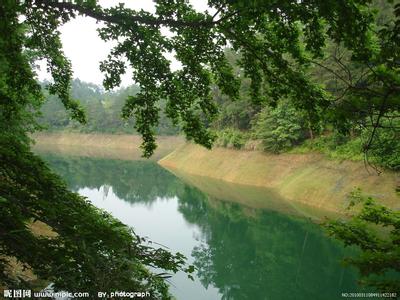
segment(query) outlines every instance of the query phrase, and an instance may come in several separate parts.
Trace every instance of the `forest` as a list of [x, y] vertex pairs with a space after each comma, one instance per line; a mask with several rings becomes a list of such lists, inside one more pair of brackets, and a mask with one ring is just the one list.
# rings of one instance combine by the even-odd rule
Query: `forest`
[[[215, 136], [215, 146], [239, 149], [256, 149], [272, 153], [298, 153], [319, 152], [333, 158], [360, 161], [364, 160], [379, 173], [380, 167], [397, 171], [400, 167], [400, 123], [397, 111], [380, 117], [381, 125], [375, 129], [376, 117], [366, 115], [345, 125], [333, 119], [329, 108], [321, 108], [315, 121], [305, 109], [297, 109], [290, 96], [282, 98], [272, 105], [269, 101], [253, 102], [250, 92], [250, 81], [244, 78], [241, 82], [240, 96], [234, 101], [221, 93], [216, 85], [212, 91], [213, 100], [218, 104], [218, 115], [209, 125]], [[121, 134], [123, 133], [138, 134], [135, 128], [135, 117], [124, 121], [121, 117], [121, 111], [127, 96], [137, 94], [141, 89], [134, 85], [129, 87], [107, 92], [102, 87], [75, 79], [71, 86], [71, 97], [80, 101], [88, 116], [87, 123], [83, 125], [69, 117], [62, 104], [56, 96], [47, 94], [46, 100], [41, 109], [42, 116], [38, 120], [49, 131], [97, 132]], [[341, 73], [350, 80], [361, 81], [367, 67], [356, 66], [355, 63], [350, 62], [349, 53], [342, 47], [331, 45], [325, 50], [323, 61], [329, 61], [328, 67], [323, 68], [317, 65], [309, 68], [308, 72], [320, 86], [337, 98], [342, 96], [344, 87], [340, 87], [339, 79], [336, 74]], [[180, 124], [173, 125], [164, 112], [166, 101], [160, 101], [160, 116], [154, 132], [158, 135], [178, 135], [181, 129]], [[245, 75], [235, 63], [239, 58], [239, 54], [232, 49], [227, 48], [224, 53], [240, 78]], [[389, 7], [381, 4], [380, 10], [381, 18], [388, 18]], [[373, 131], [375, 139], [365, 148]], [[345, 97], [342, 101], [351, 101]], [[42, 82], [43, 87], [47, 84]]]
[[[87, 113], [88, 117], [87, 123], [83, 125], [76, 121], [70, 118], [62, 104], [56, 96], [47, 93], [45, 102], [41, 109], [42, 115], [38, 120], [47, 130], [54, 131], [73, 131], [89, 133], [96, 132], [121, 134], [122, 133], [137, 134], [134, 125], [134, 120], [128, 120], [124, 121], [121, 117], [121, 110], [128, 95], [135, 95], [140, 91], [139, 87], [134, 85], [126, 88], [119, 89], [115, 91], [107, 92], [101, 87], [94, 84], [83, 82], [78, 79], [71, 81], [71, 97], [75, 99], [79, 99], [81, 104]], [[178, 134], [179, 128], [173, 126], [169, 119], [163, 113], [160, 117], [159, 124], [156, 129], [157, 135], [173, 135]], [[42, 82], [43, 91], [46, 95], [45, 85], [49, 83]], [[165, 102], [160, 104], [161, 111], [165, 106]]]
[[[147, 290], [156, 299], [171, 299], [167, 282], [169, 274], [184, 271], [190, 278], [196, 267], [187, 264], [184, 256], [147, 241], [114, 217], [92, 205], [86, 198], [69, 189], [63, 178], [52, 171], [46, 162], [32, 151], [32, 134], [40, 130], [139, 134], [142, 138], [143, 157], [150, 157], [157, 146], [157, 135], [183, 134], [187, 140], [210, 149], [214, 146], [260, 150], [275, 154], [319, 152], [332, 158], [363, 161], [371, 172], [400, 171], [400, 2], [388, 0], [262, 1], [231, 1], [209, 0], [207, 5], [213, 11], [197, 12], [187, 0], [156, 0], [154, 13], [128, 8], [121, 4], [104, 9], [98, 1], [4, 0], [0, 5], [0, 287], [34, 288], [28, 283], [12, 275], [10, 256], [41, 278], [51, 282], [56, 290], [84, 290], [89, 292], [121, 290]], [[362, 284], [383, 292], [400, 292], [400, 213], [384, 206], [360, 190], [350, 195], [350, 207], [359, 206], [358, 210], [348, 221], [328, 220], [323, 225], [328, 234], [349, 246], [359, 247], [361, 255], [345, 260], [358, 269], [363, 277]], [[103, 88], [74, 78], [71, 63], [63, 51], [59, 28], [79, 16], [91, 18], [103, 24], [97, 33], [102, 40], [114, 42], [114, 46], [99, 68], [104, 75]], [[57, 235], [55, 239], [34, 235], [27, 225], [37, 221], [45, 222]], [[44, 59], [52, 80], [39, 83], [35, 62]], [[131, 66], [134, 86], [120, 88], [122, 76], [127, 70]], [[174, 71], [164, 53], [173, 53], [181, 68]], [[212, 220], [215, 227], [224, 216], [217, 216]], [[167, 28], [172, 34], [164, 35], [162, 28]], [[204, 282], [210, 276], [204, 271]]]

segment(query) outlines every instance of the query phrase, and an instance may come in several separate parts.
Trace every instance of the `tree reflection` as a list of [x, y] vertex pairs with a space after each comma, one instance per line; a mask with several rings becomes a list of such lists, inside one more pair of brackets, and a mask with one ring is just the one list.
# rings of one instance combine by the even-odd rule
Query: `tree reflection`
[[328, 239], [317, 225], [306, 220], [293, 218], [275, 212], [246, 209], [238, 205], [210, 199], [196, 189], [186, 186], [180, 197], [180, 205], [179, 209], [188, 222], [196, 224], [201, 228], [203, 235], [203, 243], [192, 251], [198, 276], [205, 287], [212, 285], [217, 287], [225, 299], [328, 299], [340, 299], [342, 291], [358, 291], [356, 273], [352, 270], [343, 268], [339, 263], [344, 254], [341, 246]]
[[103, 185], [103, 191], [107, 191], [111, 186], [117, 197], [126, 201], [133, 203], [140, 202], [150, 204], [159, 197], [172, 197], [176, 195], [178, 190], [182, 188], [183, 183], [172, 174], [151, 161], [130, 161], [82, 157], [73, 157], [61, 156], [53, 154], [48, 154], [42, 157], [49, 163], [53, 170], [64, 178], [70, 188], [75, 191], [85, 187], [93, 189], [100, 189]]
[[197, 271], [197, 275], [204, 287], [213, 286], [218, 288], [224, 299], [341, 299], [341, 292], [353, 292], [359, 290], [356, 283], [357, 275], [354, 270], [344, 268], [339, 264], [345, 253], [341, 246], [325, 236], [319, 226], [301, 218], [293, 217], [277, 212], [247, 208], [236, 204], [212, 198], [193, 187], [184, 183], [179, 179], [153, 162], [141, 161], [127, 161], [72, 157], [67, 158], [54, 155], [49, 155], [45, 157], [55, 171], [65, 178], [71, 188], [75, 190], [85, 187], [107, 190], [111, 186], [115, 194], [125, 201], [151, 204], [156, 199], [162, 197], [178, 197], [179, 210], [187, 222], [199, 227], [201, 234], [201, 242], [191, 251]]

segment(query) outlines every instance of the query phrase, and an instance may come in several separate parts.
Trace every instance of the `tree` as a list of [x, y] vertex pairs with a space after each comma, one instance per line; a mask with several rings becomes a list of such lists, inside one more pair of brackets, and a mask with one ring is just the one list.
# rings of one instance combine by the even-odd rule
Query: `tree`
[[305, 118], [287, 101], [281, 101], [274, 110], [269, 107], [264, 107], [255, 120], [253, 127], [255, 137], [262, 140], [264, 150], [269, 151], [274, 153], [278, 153], [289, 149], [305, 138]]
[[[362, 253], [357, 257], [347, 258], [346, 262], [351, 265], [356, 266], [361, 272], [362, 278], [361, 283], [378, 289], [382, 291], [396, 293], [400, 293], [400, 283], [399, 279], [400, 273], [400, 213], [379, 204], [372, 197], [368, 197], [362, 194], [360, 190], [357, 190], [350, 195], [350, 208], [357, 204], [362, 204], [362, 209], [356, 213], [351, 219], [345, 220], [327, 221], [324, 225], [328, 232], [330, 234], [341, 240], [347, 246], [356, 246], [360, 248]], [[374, 275], [380, 275], [380, 277], [374, 277]]]
[[[32, 288], [31, 283], [15, 276], [10, 271], [10, 258], [14, 258], [20, 263], [42, 279], [54, 283], [54, 289], [75, 290], [85, 290], [96, 296], [98, 290], [113, 291], [117, 288], [124, 290], [148, 290], [154, 299], [169, 298], [167, 286], [163, 279], [165, 275], [150, 272], [148, 267], [153, 266], [169, 272], [176, 272], [184, 267], [184, 257], [180, 254], [173, 254], [161, 248], [155, 249], [149, 246], [129, 228], [105, 212], [97, 209], [84, 198], [75, 193], [69, 191], [63, 181], [46, 166], [41, 159], [30, 151], [30, 140], [28, 134], [38, 128], [36, 120], [43, 98], [40, 85], [36, 82], [30, 61], [32, 53], [23, 49], [25, 42], [29, 44], [25, 26], [18, 21], [18, 10], [19, 4], [15, 1], [2, 1], [0, 5], [0, 123], [0, 234], [0, 286], [11, 288]], [[58, 57], [56, 50], [47, 54], [59, 64], [51, 67], [56, 81], [50, 88], [50, 92], [56, 91], [66, 107], [70, 109], [73, 118], [84, 121], [85, 117], [78, 104], [70, 99], [68, 91], [69, 84], [68, 71], [61, 67], [67, 62]], [[29, 229], [29, 224], [40, 221], [49, 226], [55, 235], [48, 237], [35, 234]]]
[[[363, 144], [363, 150], [368, 162], [368, 155], [376, 156], [378, 148], [397, 148], [396, 141], [400, 134], [398, 124], [400, 105], [400, 75], [399, 71], [400, 35], [400, 3], [396, 1], [376, 1], [371, 2], [370, 9], [375, 11], [375, 21], [371, 24], [370, 35], [372, 39], [369, 50], [365, 49], [362, 51], [356, 52], [346, 49], [346, 43], [329, 42], [327, 53], [323, 60], [310, 60], [315, 67], [313, 77], [319, 82], [324, 84], [326, 90], [331, 96], [331, 105], [324, 112], [329, 120], [339, 132], [347, 134], [355, 129], [368, 133]], [[393, 136], [389, 147], [381, 144], [387, 144], [385, 136]], [[396, 153], [390, 153], [381, 151], [386, 157]], [[395, 169], [399, 168], [392, 163], [388, 167]]]
[[217, 105], [219, 110], [217, 117], [213, 123], [213, 127], [219, 130], [226, 128], [234, 128], [240, 130], [249, 130], [251, 126], [251, 122], [255, 115], [260, 111], [261, 105], [255, 101], [252, 101], [250, 94], [250, 89], [251, 81], [245, 77], [243, 69], [238, 66], [237, 62], [240, 58], [240, 53], [229, 48], [225, 48], [225, 56], [229, 63], [233, 68], [233, 74], [240, 79], [240, 86], [238, 98], [233, 101], [229, 96], [223, 94], [219, 88], [214, 85], [212, 89], [213, 98]]
[[[79, 15], [93, 18], [105, 25], [98, 31], [102, 40], [114, 40], [117, 44], [99, 68], [107, 75], [103, 86], [109, 90], [119, 85], [127, 63], [133, 67], [132, 77], [141, 87], [140, 93], [128, 95], [122, 111], [125, 118], [135, 117], [135, 129], [142, 135], [144, 156], [150, 156], [155, 148], [154, 129], [158, 123], [161, 99], [165, 101], [165, 113], [175, 125], [179, 124], [187, 138], [210, 148], [214, 138], [209, 128], [217, 112], [217, 108], [211, 97], [210, 87], [212, 83], [233, 100], [239, 97], [239, 82], [224, 54], [224, 49], [229, 45], [241, 54], [237, 62], [250, 82], [252, 101], [261, 102], [267, 97], [272, 104], [283, 96], [292, 98], [294, 107], [308, 112], [311, 120], [318, 120], [321, 108], [329, 109], [332, 103], [324, 90], [310, 81], [305, 70], [312, 58], [320, 57], [326, 38], [342, 44], [351, 51], [355, 60], [367, 62], [373, 59], [373, 71], [365, 84], [351, 86], [353, 102], [361, 113], [366, 106], [378, 113], [373, 124], [379, 124], [383, 114], [398, 108], [397, 95], [398, 87], [398, 23], [389, 24], [376, 35], [371, 32], [372, 12], [368, 9], [369, 0], [285, 1], [226, 1], [210, 0], [209, 5], [216, 13], [198, 12], [185, 0], [162, 0], [155, 2], [155, 14], [125, 8], [122, 4], [105, 10], [94, 0], [65, 2], [48, 0], [29, 0], [23, 1], [5, 0], [0, 2], [0, 176], [1, 225], [0, 246], [4, 254], [16, 257], [43, 277], [55, 282], [57, 288], [71, 289], [79, 287], [93, 289], [104, 285], [103, 269], [111, 261], [113, 268], [109, 269], [108, 279], [115, 275], [115, 284], [122, 289], [128, 287], [139, 290], [144, 287], [154, 291], [154, 297], [167, 294], [166, 287], [160, 277], [149, 272], [143, 265], [153, 265], [174, 271], [182, 267], [182, 257], [162, 250], [149, 249], [140, 244], [141, 240], [114, 219], [97, 210], [76, 194], [69, 192], [61, 181], [30, 150], [29, 133], [38, 129], [36, 118], [44, 99], [39, 85], [35, 80], [34, 59], [44, 58], [54, 81], [48, 86], [49, 93], [58, 96], [72, 119], [84, 123], [87, 117], [78, 102], [70, 94], [72, 72], [70, 63], [63, 53], [58, 27]], [[26, 225], [33, 220], [40, 220], [50, 225], [59, 234], [59, 238], [51, 240], [34, 237]], [[172, 71], [164, 52], [173, 52], [182, 65], [181, 69]], [[16, 282], [5, 273], [7, 262], [0, 260], [1, 281], [8, 285]], [[337, 120], [353, 119], [353, 115], [332, 111]], [[68, 265], [69, 273], [63, 274], [55, 272], [61, 263]], [[160, 30], [165, 27], [174, 34], [166, 37]], [[20, 246], [22, 240], [31, 242], [24, 247]], [[379, 41], [379, 47], [373, 42], [376, 36]]]
[[[20, 14], [25, 15], [29, 33], [27, 45], [39, 57], [47, 59], [55, 81], [50, 90], [60, 93], [60, 98], [72, 113], [83, 119], [81, 111], [68, 96], [69, 80], [71, 76], [71, 65], [62, 53], [57, 27], [79, 14], [94, 18], [105, 25], [99, 32], [100, 37], [105, 41], [114, 40], [117, 44], [99, 68], [106, 74], [104, 85], [107, 90], [120, 85], [120, 75], [125, 72], [124, 58], [134, 68], [133, 79], [141, 86], [141, 92], [127, 98], [123, 113], [125, 119], [134, 116], [136, 120], [136, 129], [143, 137], [144, 155], [150, 156], [155, 147], [154, 128], [157, 124], [159, 107], [155, 104], [162, 99], [167, 99], [166, 114], [175, 124], [180, 123], [187, 138], [210, 148], [214, 137], [206, 127], [218, 112], [210, 94], [210, 84], [215, 83], [223, 93], [234, 99], [238, 97], [239, 84], [224, 54], [224, 48], [229, 44], [242, 55], [238, 63], [244, 70], [244, 74], [251, 79], [251, 90], [254, 101], [262, 101], [262, 90], [275, 99], [282, 94], [293, 94], [297, 106], [305, 108], [312, 113], [317, 106], [329, 105], [322, 90], [309, 81], [299, 66], [307, 63], [309, 56], [320, 56], [327, 36], [353, 49], [358, 56], [369, 55], [371, 45], [368, 28], [372, 19], [366, 5], [368, 0], [310, 2], [299, 4], [288, 1], [278, 2], [238, 1], [232, 2], [210, 1], [209, 5], [215, 10], [214, 14], [196, 12], [187, 1], [156, 1], [156, 14], [128, 9], [121, 5], [105, 10], [94, 1], [59, 2], [47, 0], [31, 0], [12, 8]], [[164, 57], [163, 52], [173, 52], [182, 65], [181, 70], [171, 71], [169, 61]], [[162, 26], [168, 28], [174, 35], [170, 38], [161, 33]]]

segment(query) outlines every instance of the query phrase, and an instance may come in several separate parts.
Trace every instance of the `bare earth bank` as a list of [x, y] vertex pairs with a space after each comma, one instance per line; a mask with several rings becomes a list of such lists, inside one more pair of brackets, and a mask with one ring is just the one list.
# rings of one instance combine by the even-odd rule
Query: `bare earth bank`
[[[60, 154], [82, 156], [99, 157], [115, 159], [134, 160], [142, 159], [142, 151], [139, 147], [142, 142], [140, 136], [124, 134], [123, 135], [107, 134], [93, 134], [71, 133], [38, 133], [33, 136], [35, 141], [34, 150], [38, 152], [56, 152]], [[158, 146], [151, 160], [158, 160], [170, 153], [185, 142], [183, 137], [175, 136], [160, 136], [156, 138]]]
[[[306, 207], [333, 213], [343, 213], [348, 204], [347, 197], [348, 193], [358, 187], [366, 193], [379, 199], [380, 202], [394, 209], [400, 209], [400, 197], [395, 191], [400, 174], [387, 171], [380, 175], [372, 170], [368, 170], [362, 162], [355, 162], [330, 160], [319, 154], [291, 154], [271, 155], [256, 151], [247, 151], [222, 148], [215, 148], [211, 150], [192, 144], [185, 144], [159, 161], [159, 164], [203, 190], [210, 190], [213, 194], [217, 193], [215, 188], [210, 188], [210, 184], [204, 184], [205, 180], [195, 179], [196, 176], [211, 178], [231, 183], [265, 188], [284, 199], [298, 210], [302, 210]], [[261, 203], [258, 198], [257, 203]]]
[[[347, 194], [358, 187], [366, 193], [377, 198], [384, 204], [395, 209], [400, 209], [400, 197], [395, 191], [400, 177], [398, 173], [386, 171], [379, 176], [373, 169], [367, 170], [362, 162], [357, 162], [330, 160], [320, 154], [291, 154], [271, 155], [256, 151], [235, 150], [215, 147], [212, 151], [190, 143], [185, 143], [184, 138], [175, 136], [162, 136], [157, 139], [158, 147], [152, 159], [184, 180], [217, 199], [238, 202], [253, 208], [269, 208], [316, 218], [328, 214], [342, 214], [348, 205]], [[130, 160], [142, 159], [140, 146], [141, 140], [140, 136], [129, 135], [62, 133], [41, 133], [34, 136], [36, 143], [34, 149], [38, 152], [57, 152], [64, 155], [70, 155]]]

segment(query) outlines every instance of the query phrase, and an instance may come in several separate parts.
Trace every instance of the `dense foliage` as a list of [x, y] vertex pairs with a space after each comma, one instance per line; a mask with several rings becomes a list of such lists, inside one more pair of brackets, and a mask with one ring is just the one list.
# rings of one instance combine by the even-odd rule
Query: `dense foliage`
[[263, 108], [255, 120], [255, 123], [253, 127], [255, 138], [263, 140], [263, 149], [275, 153], [290, 149], [295, 145], [304, 140], [306, 136], [305, 133], [304, 117], [287, 101], [281, 101], [274, 110], [268, 107]]
[[351, 219], [346, 221], [344, 220], [330, 221], [324, 224], [330, 234], [343, 241], [347, 245], [356, 245], [362, 249], [362, 255], [355, 257], [347, 258], [346, 262], [357, 267], [360, 271], [363, 277], [361, 281], [363, 284], [375, 287], [379, 290], [390, 292], [400, 292], [400, 219], [400, 212], [391, 210], [377, 203], [373, 198], [363, 195], [358, 189], [350, 197], [350, 208], [357, 204], [363, 203], [362, 209]]
[[[1, 193], [0, 200], [2, 207], [0, 213], [1, 225], [1, 238], [0, 283], [13, 289], [32, 288], [29, 282], [13, 276], [6, 258], [15, 257], [23, 266], [32, 270], [36, 276], [54, 284], [54, 288], [70, 291], [88, 291], [92, 297], [96, 297], [98, 291], [113, 291], [117, 288], [124, 290], [141, 290], [150, 292], [153, 298], [168, 298], [168, 289], [162, 277], [150, 272], [145, 266], [152, 266], [175, 272], [184, 265], [184, 258], [181, 254], [174, 255], [163, 249], [154, 249], [150, 247], [128, 227], [107, 213], [96, 208], [85, 199], [77, 194], [69, 191], [61, 179], [52, 173], [46, 165], [24, 145], [14, 145], [8, 148], [1, 147], [0, 156], [2, 163], [0, 171], [1, 180], [0, 189]], [[48, 225], [58, 235], [54, 236], [37, 235], [29, 230], [27, 223], [40, 221]]]
[[[134, 95], [141, 91], [139, 87], [134, 85], [114, 91], [106, 92], [100, 87], [94, 84], [83, 82], [78, 79], [74, 79], [71, 83], [71, 97], [79, 100], [87, 115], [87, 120], [86, 124], [81, 124], [69, 117], [57, 96], [49, 94], [44, 90], [45, 96], [45, 102], [41, 108], [41, 116], [38, 122], [48, 130], [55, 131], [59, 130], [70, 131], [76, 131], [89, 133], [93, 132], [114, 133], [136, 133], [134, 120], [123, 120], [121, 117], [121, 110], [128, 95]], [[172, 125], [171, 121], [161, 111], [158, 125], [155, 129], [156, 135], [170, 135], [178, 133], [179, 128]], [[161, 109], [165, 107], [165, 101], [160, 102]], [[47, 83], [41, 84], [44, 88]]]
[[[299, 95], [291, 93], [285, 96], [278, 94], [278, 101], [268, 93], [262, 93], [264, 100], [259, 102], [252, 97], [248, 79], [244, 77], [237, 63], [242, 56], [241, 52], [226, 51], [226, 56], [241, 79], [240, 99], [232, 102], [218, 93], [214, 93], [217, 102], [221, 108], [219, 117], [213, 123], [214, 129], [231, 132], [246, 139], [256, 139], [262, 142], [262, 149], [274, 153], [286, 151], [302, 143], [300, 148], [296, 147], [295, 152], [319, 151], [334, 157], [360, 160], [364, 159], [375, 168], [383, 167], [395, 170], [400, 168], [398, 157], [400, 143], [399, 110], [400, 106], [399, 89], [399, 69], [397, 56], [400, 7], [384, 1], [375, 1], [370, 4], [370, 10], [375, 12], [375, 20], [370, 26], [371, 49], [370, 55], [357, 56], [355, 52], [346, 48], [344, 43], [336, 43], [334, 39], [327, 39], [320, 57], [308, 58], [308, 64], [302, 67], [307, 77], [323, 91], [324, 105], [315, 105], [312, 110], [306, 107], [297, 105], [300, 100]], [[220, 137], [217, 144], [227, 146], [231, 143], [220, 143]], [[240, 145], [247, 144], [245, 139]], [[225, 135], [220, 133], [219, 137]]]
[[246, 143], [249, 138], [248, 134], [245, 133], [241, 131], [232, 129], [231, 128], [227, 128], [217, 132], [217, 138], [215, 142], [216, 147], [217, 146], [231, 148], [240, 149], [244, 147]]
[[[154, 149], [154, 130], [158, 123], [159, 107], [157, 103], [163, 98], [166, 102], [165, 113], [176, 124], [180, 123], [187, 137], [207, 147], [211, 146], [214, 136], [207, 128], [217, 113], [217, 108], [211, 97], [211, 83], [216, 84], [225, 95], [237, 100], [239, 93], [239, 82], [224, 54], [225, 48], [229, 44], [241, 54], [237, 62], [246, 77], [250, 78], [250, 94], [254, 102], [261, 102], [267, 97], [273, 102], [283, 95], [292, 97], [295, 108], [308, 110], [311, 120], [317, 120], [319, 109], [330, 107], [330, 102], [321, 88], [310, 80], [302, 66], [311, 63], [312, 59], [321, 56], [325, 41], [329, 38], [337, 43], [341, 43], [353, 51], [353, 57], [358, 60], [377, 60], [377, 68], [393, 58], [392, 46], [382, 42], [377, 48], [371, 35], [372, 12], [367, 6], [368, 0], [310, 2], [298, 4], [290, 1], [278, 2], [257, 2], [239, 1], [231, 2], [209, 1], [209, 6], [215, 10], [214, 14], [197, 12], [186, 1], [156, 1], [154, 15], [144, 11], [135, 11], [120, 5], [105, 10], [94, 1], [65, 2], [29, 0], [15, 9], [26, 16], [26, 24], [33, 26], [27, 46], [38, 56], [48, 59], [55, 82], [51, 87], [50, 92], [60, 91], [61, 101], [78, 117], [83, 120], [81, 112], [68, 95], [68, 81], [71, 77], [70, 64], [61, 51], [57, 27], [79, 14], [94, 18], [105, 25], [98, 32], [103, 40], [117, 42], [107, 60], [101, 63], [100, 69], [106, 74], [104, 85], [107, 90], [120, 85], [120, 75], [126, 71], [125, 59], [133, 68], [133, 78], [141, 87], [140, 93], [129, 96], [123, 109], [123, 117], [135, 117], [135, 129], [143, 136], [145, 155], [150, 155]], [[169, 61], [164, 57], [163, 52], [174, 52], [176, 59], [182, 64], [182, 68], [172, 72]], [[390, 92], [385, 110], [390, 110], [395, 96]], [[162, 34], [161, 27], [167, 27], [174, 35], [168, 36]], [[376, 97], [373, 108], [379, 107], [380, 97]], [[389, 75], [382, 71], [382, 77], [393, 82]], [[392, 35], [392, 27], [380, 35]], [[353, 119], [353, 115], [340, 116]]]
[[[105, 41], [113, 41], [115, 45], [107, 59], [99, 67], [105, 74], [104, 86], [107, 91], [118, 87], [128, 64], [133, 68], [132, 76], [141, 90], [127, 90], [126, 99], [121, 108], [125, 121], [133, 118], [132, 127], [143, 136], [143, 154], [147, 157], [154, 152], [156, 127], [160, 124], [160, 110], [192, 140], [209, 148], [216, 137], [210, 129], [218, 111], [213, 95], [218, 92], [231, 100], [238, 100], [244, 91], [255, 106], [245, 104], [251, 112], [238, 114], [240, 107], [223, 105], [227, 111], [239, 116], [221, 121], [246, 129], [251, 124], [244, 119], [254, 116], [265, 104], [280, 110], [279, 102], [288, 98], [294, 110], [305, 115], [310, 134], [327, 122], [342, 134], [351, 134], [358, 128], [371, 130], [364, 146], [365, 151], [377, 151], [389, 159], [388, 165], [396, 169], [398, 160], [392, 154], [399, 148], [389, 143], [378, 144], [379, 130], [386, 129], [385, 121], [399, 117], [400, 6], [388, 1], [388, 9], [391, 13], [375, 22], [373, 8], [368, 0], [280, 1], [207, 1], [214, 12], [197, 12], [186, 0], [155, 1], [155, 13], [132, 10], [120, 5], [105, 9], [95, 1], [3, 0], [0, 4], [0, 201], [1, 205], [0, 248], [3, 254], [15, 257], [22, 263], [30, 266], [36, 274], [55, 282], [58, 288], [96, 288], [104, 285], [104, 278], [115, 278], [113, 289], [150, 289], [155, 297], [167, 295], [166, 286], [160, 278], [150, 273], [143, 265], [155, 265], [175, 272], [182, 266], [182, 257], [172, 255], [165, 251], [148, 249], [139, 243], [140, 239], [111, 217], [98, 211], [76, 194], [67, 191], [63, 183], [30, 150], [29, 134], [39, 128], [36, 120], [44, 100], [41, 87], [35, 79], [34, 66], [35, 59], [45, 59], [53, 80], [47, 87], [49, 94], [56, 95], [68, 112], [68, 117], [58, 113], [53, 121], [63, 127], [71, 119], [84, 124], [89, 120], [81, 105], [71, 93], [72, 67], [62, 51], [59, 27], [79, 15], [93, 18], [103, 23], [98, 35]], [[49, 224], [58, 234], [58, 238], [51, 239], [34, 236], [26, 226], [35, 219]], [[346, 55], [330, 52], [329, 62], [334, 62], [334, 67], [324, 65], [324, 46], [330, 42], [345, 51]], [[6, 272], [8, 261], [0, 259], [1, 285], [12, 286], [16, 281]], [[162, 54], [172, 52], [183, 67], [172, 71], [169, 60]], [[331, 77], [322, 83], [314, 79], [319, 69], [327, 70]], [[282, 142], [283, 149], [297, 141], [298, 130], [292, 127], [289, 141]], [[238, 54], [233, 66], [225, 53], [228, 45]], [[97, 111], [100, 103], [92, 100], [86, 109]], [[392, 134], [383, 133], [387, 142], [399, 136], [397, 131]], [[56, 268], [63, 264], [71, 272], [59, 273]], [[109, 264], [113, 267], [105, 273], [97, 272]], [[83, 97], [96, 98], [99, 92], [94, 89], [92, 94]], [[277, 111], [264, 119], [283, 116]], [[162, 28], [168, 28], [172, 35], [162, 35]], [[96, 120], [107, 121], [105, 114]], [[283, 114], [292, 119], [293, 113]], [[309, 66], [320, 67], [310, 71]], [[248, 85], [241, 88], [241, 81]], [[289, 121], [282, 126], [291, 126]]]
[[[0, 7], [0, 183], [0, 286], [18, 289], [32, 287], [30, 282], [23, 279], [13, 272], [12, 258], [46, 282], [53, 282], [55, 288], [73, 291], [81, 290], [89, 292], [94, 296], [99, 290], [112, 291], [116, 289], [127, 290], [148, 290], [153, 298], [169, 298], [168, 289], [163, 276], [149, 271], [149, 267], [157, 267], [168, 272], [176, 272], [184, 267], [184, 257], [179, 254], [174, 255], [163, 249], [154, 249], [148, 246], [145, 240], [135, 235], [133, 231], [106, 213], [95, 208], [84, 198], [68, 190], [63, 181], [46, 166], [39, 157], [31, 152], [28, 134], [38, 128], [36, 119], [44, 98], [30, 65], [32, 53], [23, 50], [24, 45], [29, 44], [29, 38], [25, 35], [26, 27], [18, 21], [18, 10], [20, 6], [14, 1], [1, 1]], [[57, 64], [67, 63], [61, 59], [53, 57], [58, 52], [53, 48], [49, 48], [47, 54], [58, 62], [50, 63], [56, 81], [50, 88], [50, 92], [56, 92], [66, 107], [72, 110], [72, 117], [81, 121], [85, 121], [85, 116], [77, 103], [69, 98], [68, 70]], [[30, 230], [30, 224], [38, 221], [48, 224], [55, 235], [40, 235]], [[56, 47], [58, 44], [46, 44], [41, 46]]]

